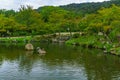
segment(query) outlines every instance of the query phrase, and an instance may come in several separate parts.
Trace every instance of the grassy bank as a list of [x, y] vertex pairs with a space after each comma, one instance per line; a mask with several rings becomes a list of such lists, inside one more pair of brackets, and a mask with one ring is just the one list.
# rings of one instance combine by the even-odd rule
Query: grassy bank
[[0, 37], [0, 42], [25, 42], [29, 40], [32, 40], [32, 37], [30, 36], [24, 36], [20, 37]]
[[81, 36], [78, 38], [74, 38], [67, 41], [66, 42], [67, 45], [74, 45], [81, 46], [89, 48], [93, 48], [102, 49], [105, 53], [109, 53], [117, 55], [120, 55], [120, 47], [118, 43], [116, 42], [111, 42], [103, 36], [93, 35], [83, 35], [85, 36]]

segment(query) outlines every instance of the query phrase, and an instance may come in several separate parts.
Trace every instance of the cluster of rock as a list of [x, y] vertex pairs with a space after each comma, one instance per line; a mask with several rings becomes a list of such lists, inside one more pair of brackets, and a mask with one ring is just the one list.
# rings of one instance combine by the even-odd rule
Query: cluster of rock
[[[30, 43], [28, 43], [25, 45], [25, 49], [28, 51], [33, 51], [34, 50], [34, 46]], [[45, 50], [40, 48], [41, 47], [37, 47], [37, 49], [36, 49], [38, 53], [43, 54], [47, 53], [46, 52]]]

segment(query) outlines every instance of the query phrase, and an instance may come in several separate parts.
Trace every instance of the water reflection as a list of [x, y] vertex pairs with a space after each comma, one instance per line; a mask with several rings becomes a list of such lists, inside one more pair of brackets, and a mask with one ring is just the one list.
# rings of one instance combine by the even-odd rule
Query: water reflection
[[31, 72], [32, 66], [33, 68], [34, 60], [33, 51], [25, 51], [25, 55], [21, 55], [19, 58], [19, 71], [26, 71], [27, 73]]
[[120, 58], [116, 56], [111, 55], [103, 54], [101, 50], [91, 49], [85, 49], [81, 47], [77, 47], [69, 46], [54, 44], [33, 44], [36, 46], [42, 46], [47, 51], [46, 55], [42, 56], [41, 56], [37, 53], [34, 51], [25, 51], [23, 47], [25, 45], [21, 46], [15, 45], [9, 46], [3, 46], [5, 45], [0, 46], [0, 78], [4, 80], [20, 80], [18, 79], [27, 80], [69, 80], [119, 80], [120, 78], [120, 67], [119, 69], [120, 63]]
[[25, 56], [29, 56], [27, 57], [32, 56], [33, 56], [34, 51], [25, 51]]

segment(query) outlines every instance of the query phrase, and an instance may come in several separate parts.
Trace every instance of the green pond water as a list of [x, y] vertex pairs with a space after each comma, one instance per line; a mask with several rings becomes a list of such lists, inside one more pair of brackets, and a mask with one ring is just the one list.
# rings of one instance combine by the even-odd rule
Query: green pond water
[[80, 47], [70, 46], [66, 46], [62, 44], [45, 44], [35, 43], [34, 45], [35, 47], [39, 46], [44, 48], [47, 52], [45, 55], [41, 55], [34, 51], [25, 51], [24, 48], [24, 44], [0, 44], [0, 80], [120, 80], [120, 57], [111, 55], [105, 54], [100, 50], [94, 49], [89, 49]]

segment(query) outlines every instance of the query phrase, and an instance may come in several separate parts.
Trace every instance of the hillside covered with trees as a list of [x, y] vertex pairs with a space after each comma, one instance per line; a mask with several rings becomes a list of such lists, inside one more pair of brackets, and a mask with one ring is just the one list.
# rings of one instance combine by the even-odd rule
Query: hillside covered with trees
[[97, 2], [91, 2], [87, 3], [75, 4], [75, 3], [67, 5], [61, 6], [60, 7], [66, 10], [68, 10], [74, 12], [74, 13], [83, 15], [93, 13], [97, 13], [98, 10], [102, 8], [107, 8], [111, 7], [112, 4], [114, 4], [118, 6], [120, 6], [120, 0], [109, 0], [111, 1]]

